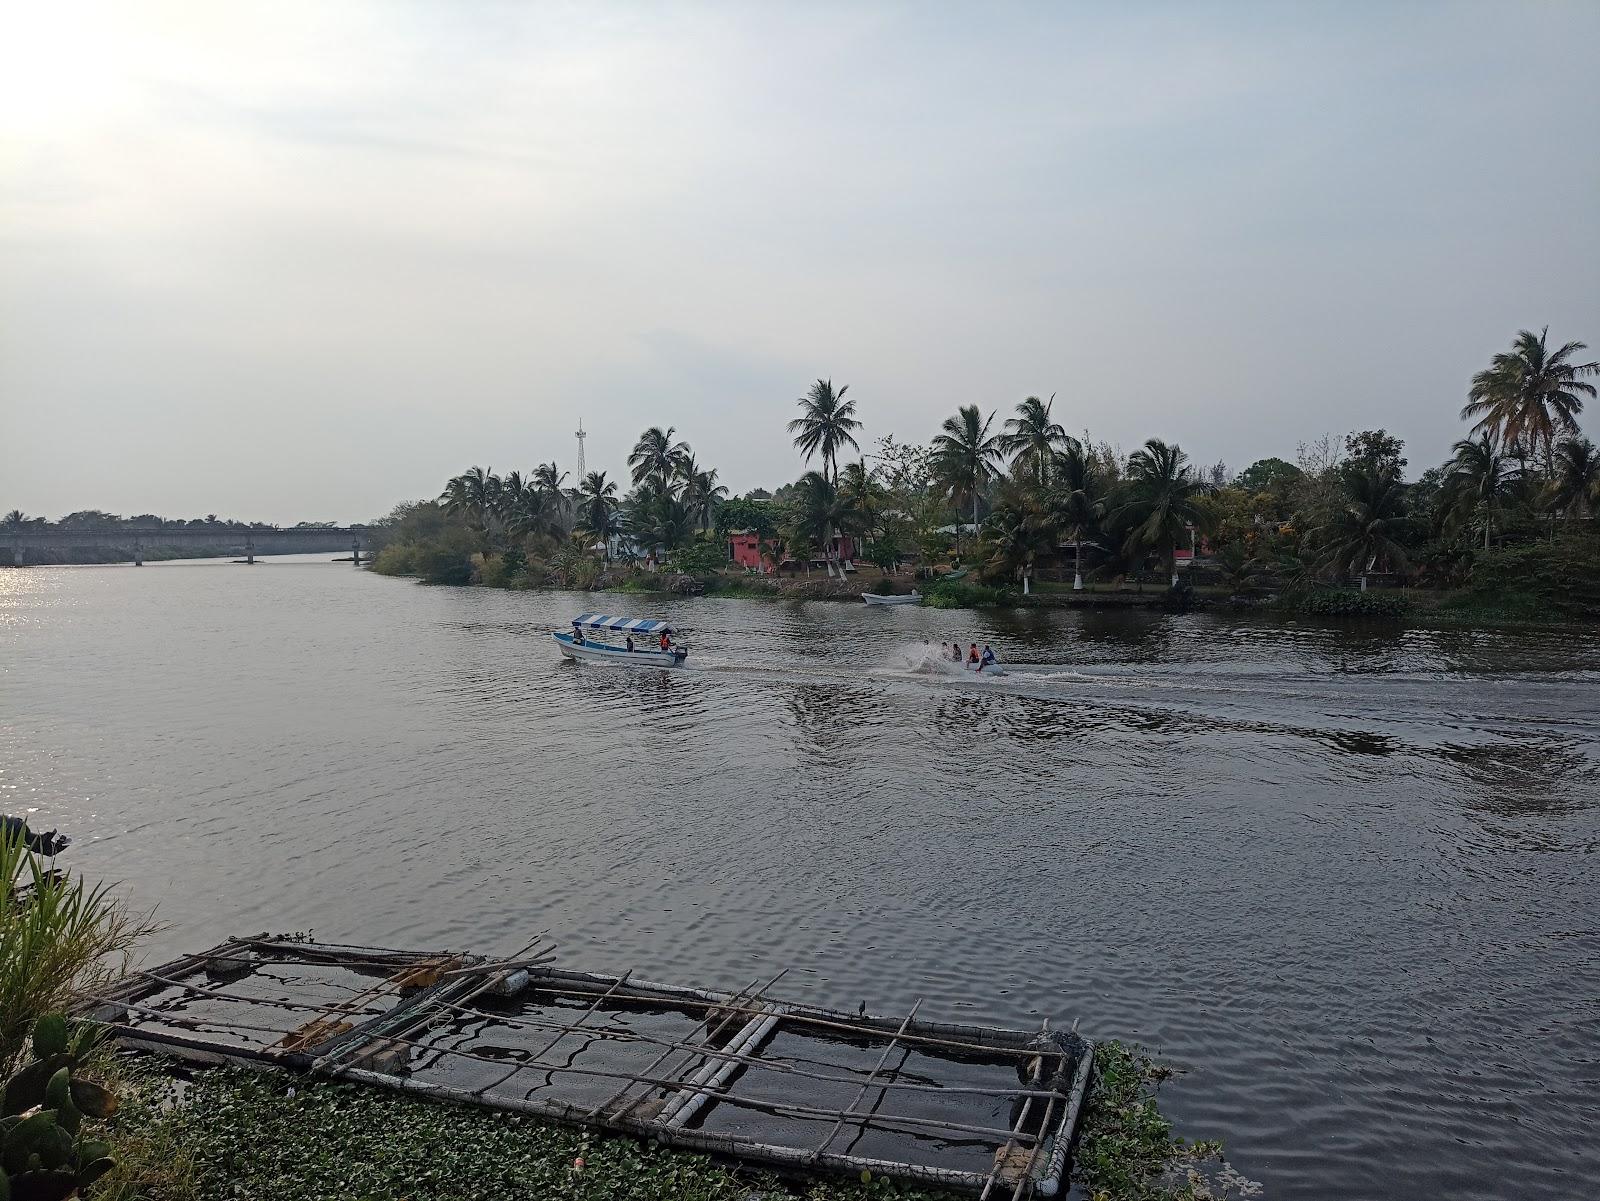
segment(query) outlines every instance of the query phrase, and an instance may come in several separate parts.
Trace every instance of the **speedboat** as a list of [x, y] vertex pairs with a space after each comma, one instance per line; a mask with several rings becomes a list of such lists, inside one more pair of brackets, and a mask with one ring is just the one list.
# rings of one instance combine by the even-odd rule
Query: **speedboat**
[[[687, 656], [687, 649], [670, 643], [674, 629], [667, 621], [588, 613], [573, 619], [571, 631], [553, 631], [552, 635], [563, 657], [568, 659], [638, 666], [676, 667], [681, 665]], [[614, 639], [634, 637], [640, 640], [631, 651], [624, 642], [607, 640], [604, 635]], [[663, 650], [659, 641], [664, 634], [668, 639], [668, 646]], [[601, 637], [589, 637], [586, 631], [593, 632]]]
[[910, 593], [905, 595], [899, 595], [864, 593], [860, 594], [867, 605], [912, 605], [919, 604], [922, 599], [921, 594], [914, 590]]

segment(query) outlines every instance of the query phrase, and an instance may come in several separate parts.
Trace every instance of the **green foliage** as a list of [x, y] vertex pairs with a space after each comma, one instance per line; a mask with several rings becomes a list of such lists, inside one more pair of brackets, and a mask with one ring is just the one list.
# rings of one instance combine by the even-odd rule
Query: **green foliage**
[[1411, 611], [1410, 601], [1404, 596], [1394, 592], [1360, 591], [1349, 589], [1319, 589], [1301, 596], [1294, 605], [1299, 613], [1322, 616], [1401, 619]]
[[1239, 473], [1232, 482], [1232, 486], [1250, 493], [1264, 492], [1293, 482], [1302, 476], [1302, 469], [1280, 458], [1271, 457], [1257, 461]]
[[940, 609], [955, 609], [1015, 605], [1019, 599], [1017, 592], [1009, 588], [1000, 588], [964, 581], [947, 581], [935, 583], [923, 592], [925, 606]]
[[1174, 1135], [1171, 1125], [1160, 1112], [1155, 1095], [1160, 1081], [1171, 1074], [1138, 1050], [1110, 1040], [1095, 1047], [1095, 1078], [1074, 1162], [1075, 1191], [1092, 1201], [1204, 1201], [1225, 1196], [1236, 1187], [1243, 1196], [1254, 1186], [1226, 1165], [1219, 1142], [1190, 1143]]
[[1484, 608], [1500, 607], [1527, 612], [1526, 598], [1536, 601], [1546, 618], [1562, 616], [1600, 620], [1600, 541], [1592, 530], [1477, 553], [1473, 562], [1470, 589], [1462, 604]]
[[[195, 1193], [205, 1199], [271, 1198], [275, 1201], [325, 1201], [332, 1197], [379, 1201], [408, 1201], [491, 1198], [501, 1201], [741, 1201], [754, 1195], [778, 1201], [954, 1201], [947, 1195], [884, 1181], [862, 1182], [825, 1179], [792, 1184], [701, 1155], [663, 1149], [652, 1143], [594, 1134], [539, 1122], [525, 1116], [435, 1102], [374, 1089], [237, 1069], [217, 1069], [198, 1076], [179, 1105], [165, 1110], [147, 1107], [138, 1127], [121, 1126], [121, 1136], [184, 1149], [192, 1161]], [[164, 1191], [150, 1201], [170, 1201]]]
[[59, 1201], [74, 1196], [113, 1169], [110, 1146], [84, 1131], [84, 1118], [103, 1120], [113, 1116], [118, 1102], [112, 1091], [77, 1075], [84, 1059], [93, 1048], [96, 1034], [92, 1026], [73, 1031], [61, 1014], [45, 1014], [35, 1022], [32, 1043], [34, 1057], [7, 1080], [3, 1092], [3, 1115], [0, 1119], [0, 1198], [28, 1198], [34, 1201]]
[[425, 544], [415, 549], [413, 561], [415, 573], [425, 583], [439, 585], [464, 585], [473, 582], [474, 570], [470, 556], [462, 546], [451, 540]]
[[666, 562], [672, 570], [692, 575], [709, 575], [727, 565], [727, 551], [721, 543], [699, 541], [673, 551]]
[[48, 870], [24, 843], [21, 830], [0, 839], [0, 890], [7, 899], [0, 907], [0, 1071], [17, 1062], [32, 1030], [45, 1057], [63, 1050], [63, 1027], [45, 1015], [65, 1010], [77, 992], [92, 990], [109, 976], [109, 960], [127, 951], [149, 925], [130, 914], [103, 884], [88, 889], [77, 877]]
[[518, 548], [513, 547], [502, 554], [486, 561], [480, 569], [479, 580], [486, 587], [510, 589], [524, 586], [527, 581], [528, 560], [525, 552]]

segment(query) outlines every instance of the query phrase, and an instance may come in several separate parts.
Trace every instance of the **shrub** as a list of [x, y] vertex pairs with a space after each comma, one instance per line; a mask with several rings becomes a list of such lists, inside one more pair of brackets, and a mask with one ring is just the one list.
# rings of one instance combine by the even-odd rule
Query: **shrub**
[[727, 552], [721, 543], [697, 542], [671, 552], [667, 560], [667, 566], [677, 572], [693, 575], [705, 575], [715, 573], [727, 564]]
[[1016, 604], [1018, 598], [1014, 589], [1000, 588], [965, 581], [937, 582], [924, 592], [924, 605], [939, 609], [956, 609]]
[[418, 574], [415, 560], [417, 548], [410, 544], [393, 544], [383, 548], [374, 559], [370, 569], [380, 574], [395, 576], [408, 576]]
[[1323, 616], [1400, 619], [1410, 611], [1410, 601], [1405, 597], [1394, 593], [1364, 592], [1348, 589], [1323, 589], [1310, 592], [1297, 600], [1296, 609], [1300, 613]]
[[1477, 552], [1471, 569], [1470, 600], [1475, 607], [1516, 609], [1526, 607], [1525, 597], [1538, 598], [1558, 615], [1600, 618], [1600, 543], [1591, 535], [1568, 533], [1553, 540], [1526, 543]]
[[462, 547], [445, 543], [427, 543], [417, 548], [414, 555], [415, 573], [426, 583], [440, 585], [464, 585], [472, 583], [474, 575], [474, 567], [468, 552]]
[[16, 1062], [35, 1023], [46, 1014], [64, 1010], [77, 995], [95, 990], [115, 974], [107, 961], [125, 955], [150, 926], [148, 921], [129, 912], [102, 884], [88, 889], [81, 880], [45, 867], [27, 847], [21, 829], [0, 838], [0, 884], [10, 900], [0, 900], [0, 1068], [8, 1068]]

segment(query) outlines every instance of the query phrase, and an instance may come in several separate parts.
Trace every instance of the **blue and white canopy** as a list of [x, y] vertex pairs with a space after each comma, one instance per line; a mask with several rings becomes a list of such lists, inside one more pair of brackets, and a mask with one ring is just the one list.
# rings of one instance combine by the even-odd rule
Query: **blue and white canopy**
[[676, 632], [670, 623], [662, 620], [644, 619], [588, 613], [573, 619], [572, 624], [579, 627], [653, 634]]

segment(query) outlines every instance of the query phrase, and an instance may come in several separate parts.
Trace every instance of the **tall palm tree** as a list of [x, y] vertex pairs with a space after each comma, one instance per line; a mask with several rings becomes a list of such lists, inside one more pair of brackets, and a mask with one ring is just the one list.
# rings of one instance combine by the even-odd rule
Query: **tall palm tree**
[[717, 481], [718, 473], [716, 469], [700, 470], [690, 457], [686, 462], [682, 475], [682, 499], [701, 530], [708, 530], [715, 521], [717, 510], [723, 500], [727, 498], [728, 488]]
[[1309, 534], [1322, 548], [1324, 564], [1342, 573], [1359, 575], [1361, 592], [1367, 590], [1368, 573], [1381, 561], [1394, 570], [1403, 570], [1409, 565], [1403, 540], [1410, 526], [1404, 503], [1404, 487], [1394, 469], [1370, 464], [1345, 474], [1342, 483], [1346, 497], [1327, 523]]
[[653, 481], [663, 492], [677, 473], [680, 462], [692, 453], [686, 442], [672, 442], [674, 428], [651, 427], [641, 434], [628, 458], [633, 484], [638, 485], [648, 480]]
[[1442, 522], [1447, 528], [1456, 529], [1469, 525], [1482, 524], [1484, 549], [1489, 549], [1496, 517], [1513, 495], [1521, 478], [1521, 469], [1512, 457], [1503, 453], [1489, 434], [1482, 434], [1476, 438], [1455, 442], [1440, 496], [1440, 511]]
[[1191, 528], [1204, 524], [1207, 515], [1201, 502], [1207, 486], [1198, 478], [1181, 448], [1152, 438], [1128, 458], [1122, 516], [1130, 529], [1125, 539], [1127, 551], [1155, 549], [1169, 566], [1172, 587], [1177, 588], [1176, 548]]
[[[989, 434], [996, 414], [992, 411], [985, 419], [976, 404], [959, 407], [957, 415], [946, 419], [931, 445], [934, 456], [935, 472], [957, 501], [970, 500], [974, 528], [978, 523], [978, 507], [985, 487], [995, 475], [995, 465], [1004, 457], [1000, 436]], [[959, 518], [956, 541], [959, 546]]]
[[1097, 533], [1107, 510], [1104, 492], [1085, 447], [1078, 440], [1069, 438], [1057, 461], [1055, 478], [1048, 504], [1049, 516], [1060, 537], [1073, 541], [1075, 553], [1074, 591], [1083, 590], [1082, 559], [1083, 544]]
[[19, 509], [13, 509], [0, 520], [7, 530], [14, 533], [19, 532], [29, 524], [29, 518]]
[[1042, 486], [1047, 482], [1053, 460], [1068, 438], [1062, 426], [1051, 419], [1054, 396], [1053, 392], [1049, 401], [1041, 402], [1037, 396], [1026, 397], [1016, 408], [1017, 416], [1006, 420], [1004, 433], [1000, 436], [999, 445], [1003, 452], [1013, 457], [1013, 469], [1025, 472]]
[[1600, 374], [1600, 362], [1574, 363], [1571, 357], [1587, 348], [1582, 342], [1569, 342], [1552, 352], [1547, 345], [1547, 326], [1537, 336], [1527, 329], [1518, 332], [1510, 351], [1494, 354], [1490, 367], [1473, 375], [1468, 402], [1460, 412], [1463, 419], [1477, 418], [1472, 433], [1496, 435], [1503, 446], [1530, 445], [1549, 463], [1557, 433], [1574, 434], [1585, 397], [1596, 397], [1596, 386], [1582, 381], [1584, 376]]
[[1557, 444], [1555, 448], [1550, 494], [1551, 509], [1570, 518], [1591, 517], [1600, 506], [1600, 451], [1587, 438], [1568, 438]]
[[787, 429], [794, 436], [793, 443], [804, 454], [804, 461], [808, 463], [814, 455], [820, 454], [824, 471], [836, 486], [838, 478], [837, 455], [845, 445], [860, 450], [853, 432], [863, 425], [856, 417], [856, 402], [843, 400], [849, 385], [834, 389], [830, 379], [818, 379], [805, 396], [796, 401], [803, 414], [788, 423]]
[[610, 539], [621, 529], [617, 511], [617, 485], [607, 479], [604, 470], [587, 473], [578, 489], [578, 515], [582, 528], [602, 542], [604, 562], [610, 563]]

